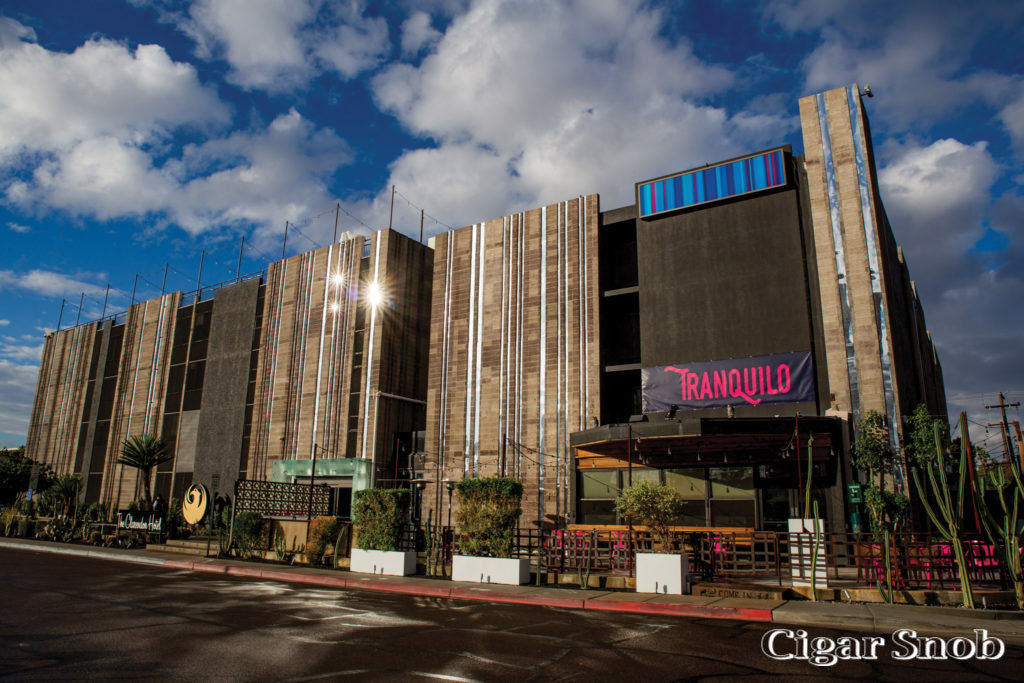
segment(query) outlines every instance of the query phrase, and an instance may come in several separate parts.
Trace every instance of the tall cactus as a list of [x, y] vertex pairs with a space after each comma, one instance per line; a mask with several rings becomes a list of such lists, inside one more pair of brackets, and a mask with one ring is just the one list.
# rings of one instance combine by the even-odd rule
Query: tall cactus
[[[1002, 513], [1001, 517], [997, 517], [988, 507], [985, 495], [985, 485], [984, 478], [979, 476], [975, 482], [983, 530], [990, 543], [1001, 550], [1003, 562], [1014, 585], [1015, 597], [1019, 609], [1024, 609], [1024, 580], [1022, 576], [1020, 546], [1019, 509], [1020, 500], [1024, 497], [1024, 486], [1015, 467], [1009, 467], [1013, 480], [1008, 479], [1004, 468], [988, 472], [989, 486], [996, 492]], [[1012, 503], [1008, 504], [1004, 493], [1008, 488], [1011, 492]]]
[[939, 424], [935, 422], [933, 429], [936, 446], [936, 461], [926, 461], [925, 467], [933, 496], [941, 516], [941, 521], [929, 502], [918, 467], [913, 470], [913, 479], [920, 493], [922, 504], [928, 516], [939, 532], [953, 547], [955, 558], [959, 572], [964, 606], [968, 608], [974, 608], [973, 594], [961, 536], [967, 472], [967, 435], [966, 419], [961, 417], [961, 449], [959, 467], [959, 479], [955, 499], [951, 494], [945, 470], [941, 432]]

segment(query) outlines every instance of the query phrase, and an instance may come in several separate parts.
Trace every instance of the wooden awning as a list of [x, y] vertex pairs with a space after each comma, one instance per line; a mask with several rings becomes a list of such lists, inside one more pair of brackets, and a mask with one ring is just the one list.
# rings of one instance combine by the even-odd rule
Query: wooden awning
[[689, 467], [781, 463], [794, 462], [798, 454], [806, 462], [808, 441], [813, 434], [812, 458], [816, 461], [827, 461], [836, 455], [833, 433], [828, 429], [808, 431], [801, 429], [798, 439], [793, 434], [756, 432], [655, 436], [633, 436], [631, 451], [628, 439], [622, 438], [578, 444], [574, 447], [578, 469], [628, 467], [631, 457], [633, 466], [663, 467]]

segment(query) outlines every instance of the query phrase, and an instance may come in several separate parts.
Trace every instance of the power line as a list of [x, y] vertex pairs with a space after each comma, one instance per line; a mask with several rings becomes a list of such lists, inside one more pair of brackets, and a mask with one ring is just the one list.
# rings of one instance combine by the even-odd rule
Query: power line
[[399, 191], [396, 188], [395, 193], [405, 201], [411, 207], [422, 212], [425, 217], [430, 219], [438, 224], [448, 228], [450, 230], [454, 230], [454, 227], [444, 222], [425, 212], [423, 208], [415, 204]]

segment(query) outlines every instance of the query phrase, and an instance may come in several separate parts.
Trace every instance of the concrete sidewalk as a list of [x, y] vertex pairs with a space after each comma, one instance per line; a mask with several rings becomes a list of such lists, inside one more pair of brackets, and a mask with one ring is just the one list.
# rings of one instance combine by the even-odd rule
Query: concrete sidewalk
[[802, 627], [816, 627], [890, 634], [898, 628], [914, 629], [921, 635], [971, 635], [974, 629], [986, 629], [988, 633], [1024, 645], [1024, 613], [1013, 611], [969, 610], [960, 608], [723, 598], [526, 586], [485, 585], [418, 576], [392, 577], [358, 574], [345, 571], [240, 561], [236, 559], [184, 558], [180, 555], [143, 550], [108, 549], [0, 537], [0, 547], [28, 551], [76, 555], [99, 559], [136, 563], [173, 569], [358, 590], [367, 590], [454, 599], [670, 616], [728, 619]]

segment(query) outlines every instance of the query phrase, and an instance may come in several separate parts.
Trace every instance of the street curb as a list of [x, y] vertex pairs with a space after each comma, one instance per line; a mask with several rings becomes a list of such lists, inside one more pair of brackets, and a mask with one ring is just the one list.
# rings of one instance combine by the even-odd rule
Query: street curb
[[716, 607], [696, 605], [678, 605], [643, 602], [602, 600], [585, 600], [584, 609], [662, 615], [669, 615], [702, 618], [728, 619], [772, 623], [772, 609]]
[[366, 577], [350, 577], [298, 572], [290, 572], [230, 564], [124, 555], [115, 552], [78, 549], [28, 541], [13, 542], [0, 538], [0, 547], [91, 557], [99, 559], [164, 567], [168, 569], [297, 583], [343, 589], [350, 589], [492, 603], [517, 604], [562, 608], [671, 616], [726, 619], [765, 622], [772, 622], [772, 610], [747, 608], [715, 608], [710, 606], [655, 604], [625, 600], [596, 600], [578, 597], [533, 596], [527, 593], [504, 593], [494, 589], [458, 586], [450, 587], [374, 580]]
[[[798, 609], [803, 603], [785, 603], [772, 608], [742, 607], [646, 602], [630, 598], [632, 594], [623, 593], [623, 599], [538, 595], [528, 592], [507, 592], [491, 586], [450, 585], [381, 580], [364, 575], [353, 575], [284, 571], [277, 569], [210, 561], [151, 557], [113, 549], [85, 549], [24, 540], [0, 539], [0, 547], [139, 564], [175, 570], [320, 586], [338, 589], [350, 589], [500, 604], [519, 604], [560, 608], [705, 619], [721, 619], [797, 626], [875, 631], [908, 626], [931, 632], [958, 632], [967, 626], [919, 622], [890, 615], [874, 615], [865, 607], [864, 614], [838, 613], [814, 614]], [[978, 623], [1000, 637], [1024, 638], [1010, 627], [1014, 620], [988, 618], [988, 624]], [[969, 621], [981, 622], [977, 616], [965, 614]], [[943, 616], [954, 617], [955, 612]]]

